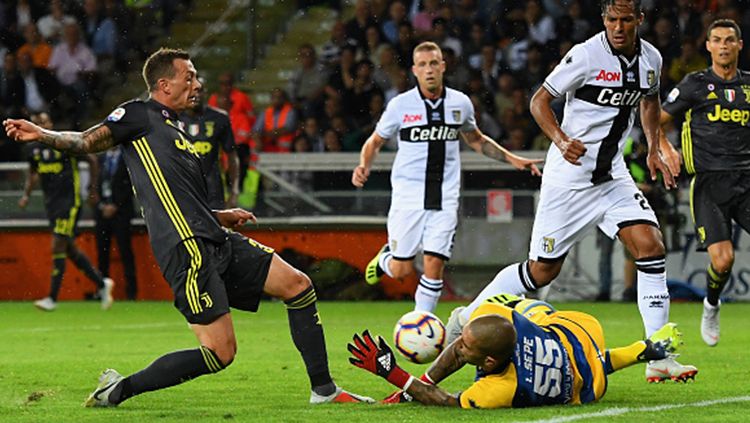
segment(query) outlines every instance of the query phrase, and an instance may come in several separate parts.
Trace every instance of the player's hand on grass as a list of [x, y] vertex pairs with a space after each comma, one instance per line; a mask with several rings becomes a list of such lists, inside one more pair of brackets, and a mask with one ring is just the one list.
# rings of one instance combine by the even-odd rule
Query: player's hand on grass
[[541, 159], [527, 159], [523, 157], [508, 152], [506, 155], [506, 161], [510, 164], [515, 168], [519, 170], [529, 170], [533, 175], [538, 176], [542, 176], [541, 172], [537, 166], [537, 164], [541, 163], [545, 160]]
[[356, 334], [353, 337], [353, 345], [351, 342], [346, 346], [353, 357], [349, 358], [350, 363], [357, 367], [364, 369], [385, 379], [390, 383], [403, 390], [407, 389], [413, 377], [397, 365], [393, 351], [382, 337], [378, 336], [378, 343], [374, 341], [368, 330], [365, 330], [362, 335]]
[[668, 189], [676, 188], [677, 186], [675, 176], [670, 169], [670, 167], [666, 162], [661, 152], [657, 152], [655, 153], [649, 152], [647, 159], [647, 163], [652, 181], [656, 181], [659, 171], [663, 176], [664, 186]]
[[3, 121], [4, 128], [6, 133], [9, 138], [17, 142], [31, 142], [40, 139], [42, 135], [42, 128], [33, 123], [23, 119], [7, 119]]
[[352, 176], [352, 183], [355, 187], [362, 188], [368, 179], [370, 172], [365, 166], [359, 165], [354, 170]]
[[578, 159], [585, 154], [587, 150], [583, 143], [579, 140], [567, 137], [555, 143], [561, 152], [564, 159], [574, 165], [579, 166], [582, 164]]
[[214, 214], [217, 218], [221, 226], [231, 229], [236, 229], [242, 226], [249, 221], [255, 223], [257, 220], [253, 213], [240, 208], [230, 208], [232, 209], [218, 210], [214, 211]]

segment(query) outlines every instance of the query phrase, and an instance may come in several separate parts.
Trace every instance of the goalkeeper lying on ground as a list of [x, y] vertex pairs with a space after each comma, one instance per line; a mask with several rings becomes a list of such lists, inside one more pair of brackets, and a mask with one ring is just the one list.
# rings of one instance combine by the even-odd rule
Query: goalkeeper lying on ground
[[[605, 394], [607, 383], [607, 375], [615, 371], [643, 361], [661, 359], [674, 352], [681, 343], [682, 335], [673, 323], [667, 324], [645, 341], [638, 341], [623, 348], [605, 349], [604, 335], [599, 322], [588, 314], [572, 311], [556, 311], [548, 304], [501, 295], [490, 299], [476, 310], [460, 335], [444, 350], [425, 374], [419, 380], [397, 366], [392, 350], [382, 338], [373, 339], [367, 330], [360, 336], [356, 334], [348, 348], [352, 355], [350, 363], [376, 374], [402, 390], [383, 400], [388, 403], [404, 402], [414, 400], [427, 405], [459, 406], [465, 408], [491, 408], [536, 406], [554, 404], [578, 404], [596, 401]], [[459, 394], [451, 394], [435, 385], [467, 364], [477, 365], [477, 378], [471, 386]]]

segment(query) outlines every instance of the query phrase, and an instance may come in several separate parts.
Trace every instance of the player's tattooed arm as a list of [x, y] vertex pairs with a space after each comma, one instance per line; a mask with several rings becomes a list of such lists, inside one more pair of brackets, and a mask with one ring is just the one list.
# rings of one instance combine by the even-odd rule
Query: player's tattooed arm
[[407, 388], [407, 393], [413, 397], [417, 401], [425, 405], [448, 406], [460, 406], [460, 403], [456, 395], [451, 394], [439, 387], [434, 385], [428, 384], [418, 380], [416, 380]]
[[98, 124], [82, 132], [64, 131], [42, 130], [39, 141], [52, 147], [59, 150], [68, 151], [74, 154], [96, 153], [107, 150], [116, 144], [111, 131], [108, 127], [102, 124]]
[[462, 358], [458, 351], [458, 342], [461, 342], [459, 338], [446, 347], [446, 349], [439, 356], [426, 373], [430, 380], [436, 384], [443, 380], [463, 367], [467, 363], [465, 359]]

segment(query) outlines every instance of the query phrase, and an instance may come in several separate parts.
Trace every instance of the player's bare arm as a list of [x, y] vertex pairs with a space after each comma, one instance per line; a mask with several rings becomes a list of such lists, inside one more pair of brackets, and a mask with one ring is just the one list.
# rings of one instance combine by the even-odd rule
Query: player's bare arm
[[425, 374], [436, 384], [443, 380], [463, 367], [467, 362], [460, 356], [458, 349], [458, 343], [462, 341], [460, 337], [450, 344], [445, 349], [438, 357]]
[[541, 173], [536, 164], [544, 162], [542, 159], [527, 159], [512, 153], [508, 150], [500, 145], [494, 140], [482, 132], [478, 128], [473, 131], [461, 133], [462, 138], [471, 148], [489, 158], [499, 161], [506, 161], [517, 169], [522, 170], [527, 169], [537, 176], [541, 176]]
[[680, 154], [668, 139], [666, 136], [667, 130], [669, 126], [673, 121], [673, 116], [663, 109], [661, 109], [659, 123], [660, 123], [659, 140], [659, 147], [666, 163], [672, 173], [675, 177], [679, 175], [682, 158]]
[[95, 153], [107, 150], [115, 145], [115, 141], [109, 128], [101, 124], [96, 125], [83, 132], [63, 131], [46, 130], [33, 123], [23, 119], [8, 119], [3, 122], [6, 133], [10, 139], [20, 142], [29, 142], [38, 141], [50, 146], [58, 150], [65, 151], [75, 154]]
[[23, 189], [23, 193], [21, 197], [18, 202], [18, 208], [25, 209], [28, 204], [30, 197], [32, 191], [37, 184], [39, 180], [39, 175], [37, 171], [30, 168], [28, 175], [25, 181]]
[[583, 156], [587, 150], [582, 142], [579, 140], [568, 137], [562, 130], [552, 109], [550, 104], [555, 98], [546, 88], [540, 87], [533, 96], [530, 105], [530, 110], [535, 120], [544, 133], [557, 147], [561, 152], [565, 160], [575, 165], [581, 166], [579, 158]]
[[379, 151], [386, 142], [387, 140], [378, 135], [376, 132], [373, 132], [363, 146], [360, 155], [360, 164], [353, 170], [352, 179], [352, 183], [355, 187], [362, 188], [368, 179], [372, 162]]
[[238, 197], [240, 193], [239, 182], [239, 173], [240, 165], [238, 156], [236, 151], [232, 151], [227, 154], [228, 158], [228, 170], [230, 186], [230, 196], [228, 201], [227, 206], [231, 208], [236, 206], [237, 204]]
[[676, 175], [668, 164], [663, 152], [660, 147], [660, 131], [661, 107], [658, 95], [648, 96], [641, 101], [640, 108], [640, 113], [642, 125], [649, 148], [647, 163], [652, 180], [656, 180], [657, 176], [657, 172], [661, 172], [664, 180], [664, 184], [667, 189], [676, 188], [675, 176], [679, 173], [679, 166]]
[[435, 385], [425, 383], [420, 380], [414, 380], [412, 384], [408, 387], [407, 392], [410, 395], [417, 401], [425, 405], [448, 406], [460, 406], [460, 402], [456, 396]]

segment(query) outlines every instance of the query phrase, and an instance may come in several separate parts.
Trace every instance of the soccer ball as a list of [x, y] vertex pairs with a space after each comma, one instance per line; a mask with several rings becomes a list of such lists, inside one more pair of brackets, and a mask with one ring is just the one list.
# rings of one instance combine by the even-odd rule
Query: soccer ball
[[446, 334], [444, 325], [438, 317], [431, 313], [423, 311], [412, 311], [402, 316], [394, 327], [394, 345], [399, 352], [410, 361], [415, 363], [422, 364], [431, 362], [441, 353], [444, 348]]

